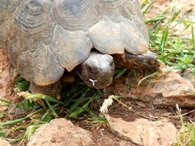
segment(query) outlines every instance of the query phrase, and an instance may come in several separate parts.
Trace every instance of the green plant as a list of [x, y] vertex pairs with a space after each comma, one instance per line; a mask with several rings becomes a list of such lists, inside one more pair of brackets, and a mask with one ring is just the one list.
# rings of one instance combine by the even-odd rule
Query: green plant
[[[158, 14], [156, 14], [153, 18], [149, 18], [145, 20], [146, 24], [150, 24], [150, 26], [153, 26], [149, 29], [150, 43], [150, 49], [156, 52], [157, 53], [160, 60], [172, 68], [172, 70], [183, 70], [188, 68], [192, 68], [195, 69], [195, 36], [194, 29], [193, 25], [195, 24], [192, 20], [190, 20], [186, 17], [183, 16], [180, 9], [174, 4], [176, 3], [171, 3], [167, 8]], [[143, 1], [142, 7], [144, 14], [147, 14], [150, 10], [154, 3], [153, 1], [145, 0]], [[188, 33], [184, 35], [184, 31]]]
[[[173, 145], [176, 146], [195, 146], [195, 123], [191, 121], [192, 122], [185, 122], [184, 119], [184, 114], [182, 114], [182, 112], [178, 105], [177, 106], [177, 113], [180, 119], [181, 129], [180, 127], [180, 132], [178, 133], [178, 137], [177, 142]], [[195, 112], [195, 110], [193, 111], [191, 112]]]

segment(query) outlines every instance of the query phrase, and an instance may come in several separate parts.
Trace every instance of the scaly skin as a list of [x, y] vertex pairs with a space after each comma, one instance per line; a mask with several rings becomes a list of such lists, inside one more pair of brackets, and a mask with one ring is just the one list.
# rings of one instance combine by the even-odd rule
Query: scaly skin
[[114, 57], [115, 63], [117, 67], [121, 68], [126, 67], [130, 69], [137, 69], [141, 71], [146, 70], [152, 72], [159, 71], [160, 69], [161, 63], [156, 56], [157, 55], [150, 51], [148, 51], [142, 54], [138, 55], [137, 55], [126, 53], [123, 55], [113, 55]]

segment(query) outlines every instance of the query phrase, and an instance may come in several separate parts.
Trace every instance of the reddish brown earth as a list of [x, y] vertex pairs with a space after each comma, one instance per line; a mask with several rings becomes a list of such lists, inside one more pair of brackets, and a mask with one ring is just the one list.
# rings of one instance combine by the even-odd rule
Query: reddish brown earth
[[9, 61], [8, 57], [5, 52], [6, 51], [1, 48], [0, 49], [0, 77], [0, 97], [9, 98], [11, 99], [13, 96], [13, 84], [14, 86], [13, 81], [14, 79], [16, 74]]
[[[194, 105], [194, 92], [185, 92], [182, 87], [182, 86], [191, 91], [194, 91], [193, 82], [191, 85], [189, 81], [179, 77], [177, 79], [177, 75], [170, 74], [160, 76], [160, 82], [153, 82], [148, 86], [141, 86], [137, 88], [132, 82], [134, 83], [135, 78], [128, 78], [128, 75], [122, 77], [116, 80], [111, 87], [106, 90], [104, 97], [91, 105], [92, 110], [98, 111], [103, 102], [103, 98], [107, 98], [109, 94], [113, 94], [122, 96], [121, 103], [115, 101], [112, 106], [110, 106], [108, 114], [111, 118], [108, 118], [109, 124], [106, 126], [100, 124], [96, 125], [78, 121], [73, 121], [74, 125], [66, 120], [55, 120], [56, 124], [49, 124], [43, 127], [42, 126], [43, 132], [39, 129], [30, 141], [29, 146], [33, 145], [42, 146], [44, 142], [52, 146], [63, 145], [67, 142], [72, 146], [84, 146], [88, 145], [91, 146], [95, 145], [100, 146], [136, 146], [145, 145], [143, 146], [163, 145], [168, 146], [167, 141], [171, 141], [174, 142], [173, 138], [176, 136], [175, 130], [179, 129], [180, 125], [179, 118], [176, 112], [175, 103], [184, 106], [192, 107]], [[13, 91], [14, 85], [14, 79], [16, 75], [15, 71], [11, 66], [7, 56], [2, 48], [0, 51], [0, 97], [11, 99], [15, 99], [15, 95]], [[195, 5], [194, 0], [182, 1], [184, 0], [179, 0], [181, 5], [183, 8], [183, 14], [187, 16], [190, 12], [189, 18], [190, 17], [195, 18]], [[152, 17], [168, 6], [172, 0], [157, 0], [150, 12], [146, 17]], [[185, 120], [190, 121], [195, 121], [195, 115], [193, 112], [188, 114], [189, 110], [184, 108], [181, 112], [188, 113], [184, 117]], [[0, 111], [5, 110], [0, 103]], [[146, 80], [140, 85], [144, 85], [149, 80]], [[158, 131], [159, 128], [163, 128], [161, 132]], [[164, 126], [162, 121], [166, 121]], [[56, 135], [51, 132], [56, 131]], [[157, 137], [161, 134], [165, 136]], [[45, 140], [41, 135], [45, 135]], [[168, 79], [172, 79], [171, 83]], [[140, 129], [139, 125], [143, 125]], [[151, 136], [153, 140], [151, 143]], [[167, 87], [163, 87], [164, 84]], [[157, 99], [154, 97], [160, 97]], [[125, 129], [129, 129], [126, 132]], [[170, 132], [173, 132], [170, 136]], [[67, 137], [68, 141], [65, 141]], [[193, 17], [190, 15], [193, 14]], [[153, 97], [149, 96], [153, 95]], [[174, 129], [174, 127], [178, 128]]]

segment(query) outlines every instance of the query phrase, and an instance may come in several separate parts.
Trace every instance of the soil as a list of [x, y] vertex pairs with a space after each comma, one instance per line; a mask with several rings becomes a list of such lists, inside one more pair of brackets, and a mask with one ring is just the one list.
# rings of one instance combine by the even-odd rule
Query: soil
[[[121, 102], [125, 103], [129, 108], [128, 109], [119, 103], [115, 101], [113, 105], [109, 108], [109, 114], [113, 116], [114, 117], [119, 117], [125, 120], [126, 121], [133, 121], [136, 119], [140, 118], [144, 118], [152, 121], [156, 121], [165, 118], [169, 119], [178, 129], [180, 128], [180, 124], [179, 117], [176, 111], [175, 107], [156, 107], [146, 102], [138, 101], [127, 98], [122, 98]], [[99, 125], [101, 124], [96, 125], [83, 122], [74, 121], [72, 122], [80, 126], [85, 129], [90, 130], [92, 133], [93, 139], [94, 141], [98, 141], [99, 146], [114, 146], [120, 144], [118, 143], [122, 143], [121, 145], [137, 146], [136, 145], [136, 144], [130, 142], [123, 139], [121, 139], [111, 132], [109, 130], [105, 125]], [[151, 17], [155, 14], [158, 13], [168, 5], [173, 0], [157, 0], [155, 4], [155, 5], [147, 16], [147, 17]], [[184, 4], [185, 8], [183, 9], [185, 14], [192, 11], [195, 7], [194, 0], [189, 0]], [[102, 99], [100, 99], [95, 103], [91, 105], [91, 109], [95, 111], [99, 111], [99, 108], [102, 104], [104, 99], [102, 96]], [[189, 121], [195, 121], [195, 114], [191, 113], [184, 115], [184, 120]], [[182, 113], [188, 113], [190, 109], [182, 109]], [[14, 137], [19, 134], [17, 133], [13, 133], [9, 137]], [[7, 119], [0, 119], [4, 121], [9, 120]], [[119, 87], [122, 88], [124, 87]], [[107, 141], [106, 143], [104, 142]]]

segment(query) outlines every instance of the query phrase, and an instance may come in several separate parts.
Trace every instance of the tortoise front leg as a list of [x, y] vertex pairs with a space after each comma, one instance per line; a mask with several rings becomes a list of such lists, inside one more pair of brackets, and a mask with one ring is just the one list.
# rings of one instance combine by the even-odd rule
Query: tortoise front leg
[[33, 93], [40, 93], [53, 97], [58, 98], [56, 99], [60, 98], [61, 86], [61, 84], [59, 80], [58, 82], [50, 85], [44, 86], [40, 86], [33, 83], [30, 83], [30, 91]]
[[114, 56], [116, 61], [118, 61], [115, 64], [120, 67], [126, 67], [132, 69], [137, 69], [142, 71], [146, 70], [152, 72], [159, 71], [162, 64], [158, 59], [155, 53], [151, 52], [152, 51], [148, 51], [144, 53], [139, 55], [131, 54], [126, 52], [124, 55], [116, 55]]

